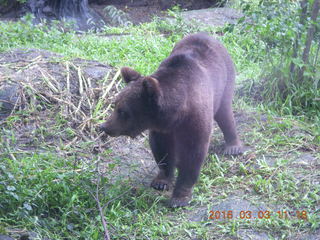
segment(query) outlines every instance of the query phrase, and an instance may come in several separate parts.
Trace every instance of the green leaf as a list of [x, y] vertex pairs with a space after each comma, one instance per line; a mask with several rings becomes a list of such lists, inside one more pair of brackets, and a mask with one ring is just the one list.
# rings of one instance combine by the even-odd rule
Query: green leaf
[[16, 190], [17, 189], [13, 186], [7, 186], [7, 190], [12, 192]]
[[23, 206], [26, 210], [31, 211], [32, 211], [32, 208], [30, 204], [26, 203], [24, 203]]

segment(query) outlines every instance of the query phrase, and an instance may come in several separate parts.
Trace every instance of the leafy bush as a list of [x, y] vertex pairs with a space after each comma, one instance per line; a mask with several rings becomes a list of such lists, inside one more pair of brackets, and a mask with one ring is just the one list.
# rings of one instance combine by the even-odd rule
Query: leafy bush
[[104, 13], [105, 11], [106, 16], [110, 17], [111, 21], [112, 24], [117, 25], [124, 25], [122, 26], [132, 25], [132, 24], [129, 20], [127, 15], [126, 14], [126, 13], [112, 5], [110, 5], [104, 8]]
[[[253, 95], [255, 99], [262, 100], [285, 114], [291, 114], [306, 115], [312, 118], [320, 118], [320, 104], [319, 100], [320, 92], [320, 86], [319, 81], [320, 75], [319, 50], [320, 46], [319, 42], [320, 36], [319, 32], [320, 22], [320, 18], [315, 22], [302, 19], [311, 14], [312, 5], [310, 0], [304, 13], [299, 3], [295, 1], [282, 0], [280, 1], [261, 1], [255, 5], [243, 1], [241, 4], [247, 18], [240, 19], [240, 28], [232, 26], [228, 26], [224, 31], [232, 33], [232, 40], [239, 34], [239, 44], [250, 53], [245, 54], [249, 57], [260, 63], [261, 70], [260, 79], [249, 80], [241, 92]], [[303, 56], [306, 48], [308, 32], [313, 23], [316, 25], [316, 33], [311, 46], [309, 58], [305, 60]]]

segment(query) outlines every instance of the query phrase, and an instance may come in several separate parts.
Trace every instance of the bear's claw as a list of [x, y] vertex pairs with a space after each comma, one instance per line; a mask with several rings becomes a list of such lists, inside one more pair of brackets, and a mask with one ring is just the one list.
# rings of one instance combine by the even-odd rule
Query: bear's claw
[[154, 179], [151, 184], [151, 187], [157, 190], [163, 191], [165, 190], [169, 190], [170, 186], [169, 188], [170, 182], [168, 180], [162, 179]]
[[242, 145], [232, 145], [230, 146], [226, 146], [223, 152], [223, 154], [228, 155], [238, 155], [243, 154], [245, 150]]

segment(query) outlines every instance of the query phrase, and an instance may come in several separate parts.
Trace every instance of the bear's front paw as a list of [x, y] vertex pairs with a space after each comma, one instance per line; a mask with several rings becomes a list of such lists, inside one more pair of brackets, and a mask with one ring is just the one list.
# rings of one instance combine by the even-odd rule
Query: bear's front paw
[[226, 146], [223, 152], [223, 154], [228, 155], [239, 155], [244, 153], [245, 152], [245, 148], [240, 144], [238, 145], [236, 145]]
[[161, 179], [155, 178], [151, 183], [151, 187], [157, 190], [163, 191], [165, 190], [169, 190], [170, 186], [170, 181], [166, 179]]
[[179, 207], [183, 207], [189, 205], [189, 203], [191, 200], [191, 196], [186, 196], [184, 197], [172, 197], [169, 202], [169, 207], [174, 208]]

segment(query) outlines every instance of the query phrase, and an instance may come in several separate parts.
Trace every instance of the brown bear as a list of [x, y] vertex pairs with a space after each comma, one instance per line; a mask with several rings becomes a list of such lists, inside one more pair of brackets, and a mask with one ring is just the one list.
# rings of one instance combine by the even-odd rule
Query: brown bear
[[159, 167], [159, 172], [150, 185], [157, 190], [168, 190], [174, 177], [174, 168], [178, 168], [178, 175], [169, 206], [174, 207], [187, 206], [191, 198], [192, 189], [198, 178], [201, 166], [207, 154], [214, 120], [218, 123], [224, 135], [225, 143], [224, 154], [240, 154], [244, 151], [236, 131], [232, 107], [235, 77], [235, 68], [230, 56], [224, 46], [217, 40], [204, 33], [200, 33], [187, 36], [176, 44], [169, 57], [162, 62], [156, 72], [148, 76], [144, 76], [129, 67], [122, 67], [121, 72], [123, 78], [128, 85], [116, 97], [114, 110], [109, 119], [101, 125], [101, 129], [108, 135], [113, 136], [126, 135], [133, 138], [145, 130], [149, 129], [149, 142], [155, 159]]

